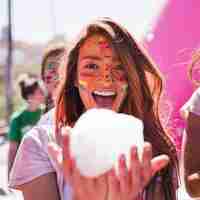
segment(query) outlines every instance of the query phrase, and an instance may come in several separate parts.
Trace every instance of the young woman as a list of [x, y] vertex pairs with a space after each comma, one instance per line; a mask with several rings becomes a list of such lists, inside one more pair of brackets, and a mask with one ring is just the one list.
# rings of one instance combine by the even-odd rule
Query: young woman
[[24, 74], [20, 76], [19, 81], [19, 85], [22, 98], [24, 99], [26, 103], [25, 107], [19, 111], [14, 113], [11, 119], [8, 136], [9, 142], [8, 166], [8, 173], [9, 173], [16, 155], [17, 150], [24, 134], [28, 132], [39, 120], [43, 111], [42, 112], [41, 106], [44, 102], [45, 97], [44, 96], [44, 92], [42, 89], [40, 81], [35, 75], [29, 74]]
[[200, 86], [199, 88], [200, 83], [197, 79], [193, 79], [193, 71], [198, 65], [200, 61], [200, 51], [196, 51], [193, 57], [192, 61], [189, 66], [189, 77], [193, 83], [194, 83], [197, 88], [194, 92], [191, 97], [185, 104], [181, 109], [181, 113], [184, 118], [186, 121], [186, 129], [184, 133], [183, 144], [183, 162], [184, 180], [186, 188], [187, 191], [190, 196], [195, 198], [200, 197], [200, 176], [199, 172], [200, 168], [199, 149], [199, 144], [200, 116]]
[[41, 71], [41, 76], [45, 86], [46, 90], [45, 110], [44, 112], [45, 114], [43, 115], [38, 123], [39, 125], [42, 124], [52, 124], [54, 120], [54, 115], [55, 109], [53, 109], [55, 106], [55, 100], [57, 91], [57, 87], [59, 83], [59, 72], [61, 68], [63, 57], [65, 52], [65, 48], [64, 44], [60, 43], [52, 45], [49, 45], [46, 49], [42, 60]]
[[65, 49], [64, 45], [63, 45], [59, 43], [56, 45], [50, 45], [45, 51], [42, 61], [41, 74], [42, 80], [43, 80], [47, 90], [46, 107], [45, 112], [49, 111], [50, 109], [54, 107], [55, 103], [56, 89], [58, 85], [59, 81], [59, 70], [62, 59], [63, 54], [64, 56]]
[[[177, 174], [177, 160], [176, 151], [174, 146], [166, 134], [160, 122], [158, 109], [159, 99], [162, 88], [162, 81], [159, 73], [152, 61], [147, 55], [144, 49], [141, 48], [127, 31], [115, 22], [107, 18], [103, 18], [88, 25], [81, 34], [66, 57], [66, 61], [65, 66], [62, 72], [62, 81], [57, 98], [56, 109], [56, 119], [55, 126], [49, 126], [37, 127], [30, 132], [24, 139], [17, 157], [11, 176], [10, 185], [23, 191], [25, 200], [30, 200], [35, 199], [39, 200], [45, 198], [51, 200], [60, 199], [84, 199], [137, 200], [141, 199], [150, 200], [176, 200]], [[69, 136], [59, 134], [62, 127], [69, 126], [73, 126], [81, 114], [86, 110], [94, 107], [111, 109], [120, 112], [129, 114], [139, 118], [144, 122], [144, 135], [147, 142], [144, 147], [144, 151], [141, 163], [138, 159], [136, 146], [132, 148], [130, 153], [131, 157], [131, 168], [127, 169], [124, 156], [120, 156], [119, 161], [119, 177], [116, 177], [114, 170], [94, 179], [91, 179], [81, 176], [76, 168], [73, 160], [70, 156], [69, 147]], [[51, 144], [48, 148], [49, 140], [63, 145], [63, 151], [56, 150]], [[27, 158], [27, 152], [34, 152], [34, 155]], [[63, 162], [59, 162], [58, 156], [62, 156], [63, 152]], [[53, 138], [51, 137], [53, 128], [55, 128], [55, 133]], [[28, 161], [29, 166], [22, 164]], [[23, 173], [18, 169], [23, 168]], [[63, 191], [64, 185], [67, 186]]]

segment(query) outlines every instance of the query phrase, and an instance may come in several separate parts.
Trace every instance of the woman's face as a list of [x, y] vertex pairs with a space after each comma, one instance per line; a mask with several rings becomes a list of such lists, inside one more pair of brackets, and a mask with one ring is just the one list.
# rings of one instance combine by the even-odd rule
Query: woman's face
[[60, 63], [53, 57], [48, 57], [45, 64], [45, 68], [43, 78], [45, 85], [47, 89], [48, 94], [53, 97], [56, 90], [57, 84], [58, 86], [59, 79], [59, 75], [58, 71], [59, 65]]
[[128, 84], [127, 80], [127, 76], [124, 70], [124, 67], [118, 56], [115, 51], [111, 48], [110, 42], [106, 37], [99, 34], [97, 34], [88, 38], [81, 47], [79, 52], [77, 76], [77, 83], [79, 90], [80, 95], [86, 109], [93, 108], [105, 108], [114, 110], [118, 112], [127, 94]]
[[33, 105], [38, 105], [38, 106], [44, 103], [45, 102], [45, 98], [44, 91], [40, 88], [38, 87], [34, 92], [34, 93], [28, 96], [28, 102]]

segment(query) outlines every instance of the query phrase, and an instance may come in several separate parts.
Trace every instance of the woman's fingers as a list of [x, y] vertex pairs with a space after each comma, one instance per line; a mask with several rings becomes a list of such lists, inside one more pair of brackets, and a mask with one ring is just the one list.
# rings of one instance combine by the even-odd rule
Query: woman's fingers
[[163, 154], [164, 155], [157, 156], [155, 157], [151, 160], [152, 176], [154, 176], [156, 172], [160, 171], [162, 169], [167, 166], [170, 160], [168, 156]]
[[129, 171], [127, 167], [126, 158], [124, 154], [122, 154], [119, 158], [119, 175], [120, 187], [121, 191], [128, 192], [129, 190], [130, 180]]
[[197, 180], [200, 181], [200, 175], [197, 171], [197, 173], [194, 173], [188, 176], [187, 179], [189, 181], [193, 181]]
[[120, 185], [117, 177], [115, 171], [114, 167], [113, 169], [110, 170], [108, 174], [108, 189], [109, 191], [108, 195], [109, 193], [108, 199], [114, 200], [115, 199], [120, 199]]
[[108, 177], [109, 189], [109, 199], [113, 200], [114, 199], [134, 199], [134, 198], [139, 196], [152, 177], [156, 174], [155, 173], [159, 171], [166, 166], [169, 162], [169, 157], [165, 155], [162, 155], [152, 158], [153, 153], [152, 152], [152, 147], [150, 143], [146, 142], [145, 142], [143, 150], [142, 159], [140, 160], [138, 156], [137, 148], [138, 147], [134, 146], [131, 148], [130, 157], [130, 169], [127, 168], [126, 159], [124, 155], [121, 155], [119, 159], [119, 173], [117, 178], [114, 169], [112, 169], [109, 173]]
[[137, 147], [135, 146], [134, 145], [131, 149], [131, 165], [130, 163], [131, 169], [132, 181], [133, 187], [138, 186], [140, 184], [141, 174], [141, 165], [138, 155], [137, 151]]
[[139, 193], [143, 190], [142, 177], [142, 168], [141, 161], [139, 159], [137, 151], [137, 147], [135, 146], [134, 145], [131, 149], [131, 162], [130, 167], [131, 165], [130, 169], [131, 175], [131, 197], [134, 198], [139, 195]]
[[142, 163], [142, 168], [143, 172], [142, 170], [143, 183], [145, 184], [144, 186], [148, 183], [152, 176], [151, 160], [152, 158], [152, 147], [150, 143], [146, 142], [145, 142], [143, 150]]
[[96, 186], [101, 188], [105, 188], [105, 186], [107, 190], [107, 184], [108, 186], [107, 182], [108, 180], [107, 176], [108, 178], [108, 173], [106, 174], [99, 176], [101, 177], [96, 178], [94, 183], [95, 185]]

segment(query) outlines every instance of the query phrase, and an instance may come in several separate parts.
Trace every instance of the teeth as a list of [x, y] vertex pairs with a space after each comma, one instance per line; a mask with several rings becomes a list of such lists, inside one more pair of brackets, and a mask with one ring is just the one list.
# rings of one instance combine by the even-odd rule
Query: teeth
[[94, 91], [95, 96], [96, 95], [105, 96], [114, 96], [115, 94], [115, 92], [111, 91]]

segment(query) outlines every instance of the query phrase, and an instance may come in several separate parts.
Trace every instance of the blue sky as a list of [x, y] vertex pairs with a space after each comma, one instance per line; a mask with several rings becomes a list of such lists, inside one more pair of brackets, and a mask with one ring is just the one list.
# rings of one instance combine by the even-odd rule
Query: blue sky
[[[71, 38], [77, 34], [81, 29], [82, 25], [95, 18], [104, 16], [111, 17], [124, 25], [128, 30], [134, 34], [136, 38], [141, 39], [144, 34], [145, 33], [151, 30], [153, 22], [163, 6], [166, 4], [167, 0], [124, 0], [120, 1], [114, 0], [74, 0], [69, 1], [65, 0], [13, 0], [13, 11], [14, 33], [15, 38], [19, 40], [23, 40], [31, 42], [39, 42], [46, 43], [56, 32], [57, 34], [64, 33], [69, 38]], [[6, 24], [7, 4], [7, 0], [1, 0], [0, 13], [0, 29]]]

